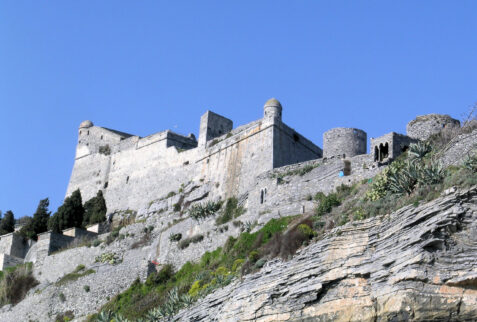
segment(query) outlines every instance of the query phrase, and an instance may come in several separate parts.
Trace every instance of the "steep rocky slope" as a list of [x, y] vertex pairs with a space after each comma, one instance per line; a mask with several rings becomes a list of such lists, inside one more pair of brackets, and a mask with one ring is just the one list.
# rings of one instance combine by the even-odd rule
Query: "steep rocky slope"
[[451, 190], [432, 202], [418, 206], [408, 206], [388, 215], [348, 224], [333, 230], [322, 240], [305, 248], [290, 261], [275, 260], [268, 263], [262, 270], [213, 293], [177, 315], [176, 319], [184, 321], [207, 321], [246, 320], [269, 321], [285, 320], [392, 321], [412, 320], [417, 321], [454, 321], [475, 320], [477, 310], [477, 186], [464, 191]]

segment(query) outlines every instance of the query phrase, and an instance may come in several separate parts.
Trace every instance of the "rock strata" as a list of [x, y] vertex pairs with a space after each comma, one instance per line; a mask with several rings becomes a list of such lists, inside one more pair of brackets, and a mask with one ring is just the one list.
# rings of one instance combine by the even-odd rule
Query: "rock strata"
[[260, 321], [304, 320], [323, 321], [474, 321], [477, 313], [477, 187], [462, 191], [449, 189], [439, 198], [429, 203], [416, 206], [410, 205], [388, 215], [348, 224], [333, 230], [323, 239], [301, 250], [299, 254], [289, 261], [272, 260], [259, 272], [245, 277], [213, 293], [177, 315], [176, 319], [184, 321], [245, 321], [249, 320]]

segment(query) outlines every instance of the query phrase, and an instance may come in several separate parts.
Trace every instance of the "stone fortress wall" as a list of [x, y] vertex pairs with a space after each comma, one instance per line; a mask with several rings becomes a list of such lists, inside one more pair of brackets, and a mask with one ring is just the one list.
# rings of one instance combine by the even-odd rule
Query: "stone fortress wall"
[[[67, 191], [67, 195], [80, 188], [84, 202], [95, 196], [98, 190], [102, 190], [110, 213], [120, 213], [130, 209], [138, 214], [138, 219], [147, 217], [150, 224], [161, 226], [164, 232], [160, 239], [157, 257], [161, 262], [183, 263], [206, 250], [214, 250], [227, 235], [239, 233], [232, 229], [226, 234], [218, 233], [206, 244], [192, 246], [179, 256], [168, 239], [168, 234], [185, 230], [188, 237], [198, 233], [210, 233], [212, 223], [204, 222], [199, 224], [191, 219], [182, 218], [188, 206], [196, 202], [237, 197], [247, 211], [240, 219], [261, 224], [272, 218], [311, 211], [315, 203], [309, 197], [320, 191], [328, 194], [341, 184], [349, 184], [373, 177], [417, 139], [393, 132], [371, 139], [371, 153], [366, 153], [366, 134], [363, 130], [348, 128], [335, 128], [324, 133], [324, 151], [281, 121], [282, 107], [278, 100], [272, 99], [265, 103], [263, 118], [234, 129], [232, 121], [208, 110], [201, 118], [199, 140], [192, 134], [185, 136], [167, 130], [142, 138], [126, 133], [95, 126], [89, 121], [81, 122], [75, 161]], [[25, 240], [15, 233], [0, 237], [0, 269], [22, 261], [30, 261], [39, 265], [54, 252], [66, 246], [79, 238], [96, 238], [101, 232], [93, 227], [87, 232], [72, 228], [60, 234], [49, 232], [40, 235], [37, 243]], [[408, 127], [415, 133], [421, 131], [415, 126], [420, 122], [412, 121]], [[179, 205], [180, 211], [173, 210], [175, 205]], [[307, 172], [296, 175], [307, 167]], [[422, 132], [429, 131], [427, 124]]]
[[[199, 140], [192, 134], [185, 136], [167, 130], [143, 138], [129, 134], [96, 126], [90, 121], [84, 121], [80, 126], [75, 162], [66, 195], [70, 195], [75, 189], [80, 189], [84, 201], [94, 197], [98, 190], [103, 190], [108, 209], [112, 212], [122, 210], [137, 210], [165, 196], [171, 192], [176, 192], [190, 182], [208, 182], [213, 184], [209, 192], [209, 198], [225, 198], [246, 194], [254, 187], [256, 177], [265, 172], [278, 168], [307, 161], [336, 157], [347, 159], [367, 154], [367, 135], [365, 131], [353, 128], [333, 128], [323, 134], [323, 150], [282, 122], [282, 106], [275, 98], [265, 102], [263, 118], [233, 129], [233, 121], [208, 110], [201, 118]], [[371, 138], [370, 157], [372, 162], [387, 163], [399, 156], [412, 143], [432, 132], [440, 130], [444, 126], [458, 126], [459, 122], [447, 116], [434, 115], [420, 116], [407, 125], [408, 135], [391, 132], [378, 138]], [[339, 162], [341, 169], [350, 172], [350, 160]]]
[[157, 199], [171, 191], [177, 191], [185, 184], [191, 181], [212, 181], [216, 183], [212, 192], [216, 196], [230, 196], [242, 194], [248, 190], [256, 175], [268, 170], [289, 164], [320, 158], [323, 154], [321, 149], [281, 121], [281, 105], [276, 99], [271, 99], [264, 105], [264, 118], [234, 129], [231, 121], [208, 110], [201, 118], [199, 139], [198, 143], [193, 135], [181, 136], [170, 131], [165, 131], [143, 138], [95, 126], [89, 121], [81, 122], [75, 162], [66, 195], [70, 195], [75, 189], [80, 189], [84, 201], [94, 197], [99, 189], [103, 190], [108, 209], [113, 210], [137, 209]]

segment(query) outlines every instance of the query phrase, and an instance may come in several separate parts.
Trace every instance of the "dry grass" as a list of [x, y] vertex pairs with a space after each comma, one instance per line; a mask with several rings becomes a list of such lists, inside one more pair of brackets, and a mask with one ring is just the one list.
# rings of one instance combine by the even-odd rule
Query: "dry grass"
[[32, 272], [32, 266], [29, 262], [28, 264], [21, 265], [10, 271], [7, 271], [3, 277], [0, 281], [0, 305], [10, 304], [15, 305], [24, 299], [29, 290], [40, 283], [33, 277]]

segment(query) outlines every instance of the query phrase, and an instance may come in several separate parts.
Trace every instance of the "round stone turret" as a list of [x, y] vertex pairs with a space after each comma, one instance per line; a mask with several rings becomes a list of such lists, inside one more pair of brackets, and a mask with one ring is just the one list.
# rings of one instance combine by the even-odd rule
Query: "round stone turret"
[[271, 98], [265, 103], [264, 108], [264, 118], [270, 120], [272, 120], [281, 121], [282, 117], [282, 106], [280, 102], [276, 99], [275, 98]]
[[353, 157], [353, 156], [367, 153], [367, 134], [363, 130], [352, 128], [333, 128], [323, 134], [323, 157], [341, 156], [348, 157]]
[[413, 120], [407, 124], [406, 131], [408, 136], [415, 139], [424, 140], [428, 139], [432, 135], [438, 133], [443, 130], [446, 130], [460, 127], [460, 123], [458, 120], [454, 119], [448, 115], [432, 114], [426, 114], [428, 115], [418, 116]]
[[93, 122], [90, 121], [90, 120], [86, 120], [82, 122], [81, 123], [79, 127], [79, 129], [92, 127], [94, 125]]

